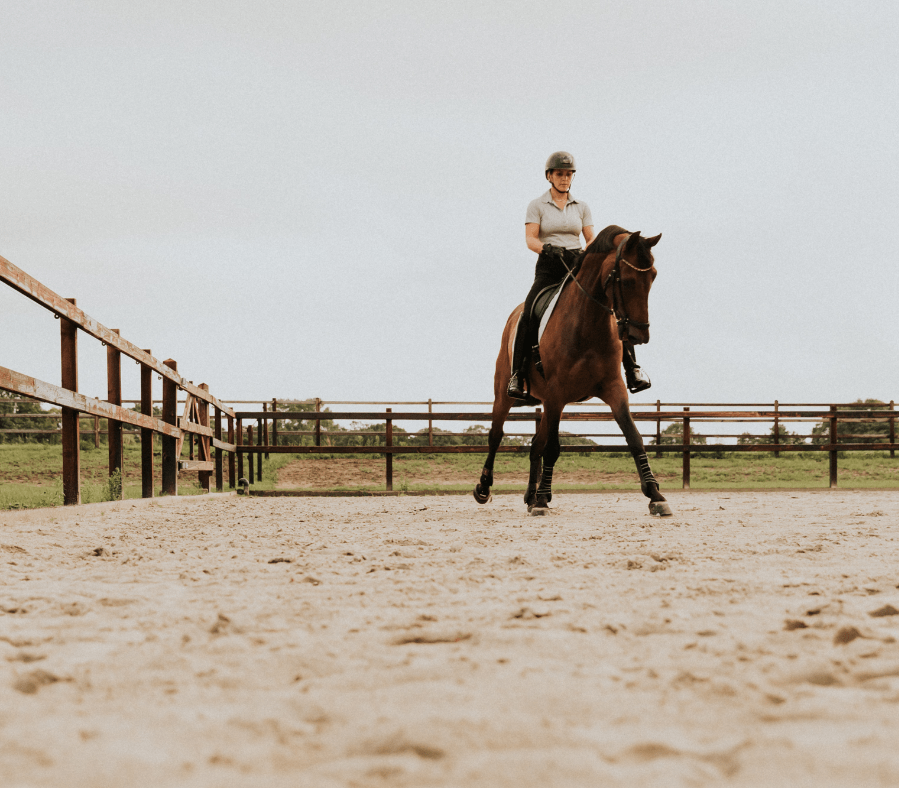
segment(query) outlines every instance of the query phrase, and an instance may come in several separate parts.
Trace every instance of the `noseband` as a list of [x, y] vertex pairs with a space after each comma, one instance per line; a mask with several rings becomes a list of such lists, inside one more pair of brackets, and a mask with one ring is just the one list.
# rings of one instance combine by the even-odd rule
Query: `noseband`
[[[620, 338], [626, 337], [629, 325], [639, 329], [648, 329], [650, 324], [632, 320], [628, 317], [624, 302], [621, 281], [621, 262], [636, 272], [647, 272], [653, 269], [653, 264], [646, 268], [638, 268], [622, 257], [627, 242], [632, 235], [628, 234], [618, 245], [614, 264], [602, 287], [601, 292], [610, 305], [600, 301], [590, 294], [577, 279], [572, 271], [568, 269], [576, 285], [585, 296], [611, 315], [615, 316]], [[611, 298], [608, 292], [611, 283]]]

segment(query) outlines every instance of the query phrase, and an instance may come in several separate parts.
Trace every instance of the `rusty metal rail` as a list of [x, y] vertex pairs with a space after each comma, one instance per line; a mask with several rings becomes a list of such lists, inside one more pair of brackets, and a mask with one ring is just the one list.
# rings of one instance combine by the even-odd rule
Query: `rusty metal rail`
[[[179, 470], [197, 472], [201, 488], [210, 491], [211, 475], [215, 473], [217, 491], [223, 488], [223, 451], [229, 451], [229, 487], [235, 487], [234, 464], [233, 409], [212, 395], [205, 383], [198, 386], [180, 376], [174, 359], [161, 361], [153, 357], [150, 350], [141, 349], [120, 336], [118, 330], [107, 328], [78, 308], [75, 299], [63, 298], [4, 258], [0, 257], [0, 281], [53, 313], [60, 321], [61, 365], [61, 386], [46, 382], [0, 366], [0, 389], [60, 407], [63, 459], [63, 490], [65, 504], [76, 504], [81, 502], [79, 417], [83, 414], [108, 420], [109, 474], [122, 473], [123, 424], [141, 429], [142, 453], [142, 493], [145, 498], [154, 495], [153, 438], [158, 434], [162, 441], [162, 489], [165, 494], [177, 495]], [[104, 342], [107, 353], [108, 398], [101, 400], [78, 393], [78, 331]], [[123, 354], [135, 360], [141, 367], [141, 412], [122, 407], [121, 358]], [[160, 375], [163, 381], [162, 419], [152, 416], [152, 373]], [[182, 462], [180, 456], [186, 436], [190, 438], [191, 458]], [[177, 414], [178, 390], [185, 391], [184, 415]], [[228, 418], [228, 442], [222, 441], [222, 415]], [[195, 435], [200, 456], [196, 461], [192, 454]], [[210, 406], [215, 413], [210, 425]]]

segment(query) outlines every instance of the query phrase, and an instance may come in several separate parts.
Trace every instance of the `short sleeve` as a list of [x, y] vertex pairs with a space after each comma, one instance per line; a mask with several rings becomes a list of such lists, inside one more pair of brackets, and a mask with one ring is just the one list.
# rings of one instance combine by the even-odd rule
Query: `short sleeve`
[[539, 200], [532, 200], [527, 207], [525, 223], [535, 223], [539, 225], [541, 222], [541, 214]]
[[591, 226], [594, 224], [589, 206], [585, 203], [581, 203], [582, 207], [582, 226], [585, 227]]

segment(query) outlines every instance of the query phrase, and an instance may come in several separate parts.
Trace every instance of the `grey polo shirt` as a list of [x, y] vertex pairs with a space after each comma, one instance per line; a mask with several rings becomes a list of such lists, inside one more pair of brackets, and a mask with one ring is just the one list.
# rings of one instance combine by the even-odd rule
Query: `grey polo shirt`
[[593, 225], [592, 215], [586, 203], [576, 200], [569, 195], [564, 209], [559, 209], [552, 198], [551, 191], [547, 190], [545, 194], [532, 201], [528, 206], [526, 214], [526, 223], [539, 223], [539, 238], [542, 243], [547, 243], [568, 249], [581, 248], [580, 235], [584, 227]]

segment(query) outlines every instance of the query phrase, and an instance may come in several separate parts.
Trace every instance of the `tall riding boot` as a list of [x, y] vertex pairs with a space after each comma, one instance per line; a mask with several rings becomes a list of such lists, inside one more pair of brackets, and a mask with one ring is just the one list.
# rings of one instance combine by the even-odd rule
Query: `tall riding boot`
[[528, 324], [523, 315], [518, 324], [514, 343], [511, 376], [507, 388], [507, 395], [514, 399], [522, 399], [526, 397], [523, 386], [523, 379], [528, 329]]
[[634, 346], [628, 342], [623, 342], [623, 362], [627, 387], [631, 393], [637, 393], [648, 389], [652, 386], [650, 380], [636, 361]]

